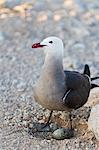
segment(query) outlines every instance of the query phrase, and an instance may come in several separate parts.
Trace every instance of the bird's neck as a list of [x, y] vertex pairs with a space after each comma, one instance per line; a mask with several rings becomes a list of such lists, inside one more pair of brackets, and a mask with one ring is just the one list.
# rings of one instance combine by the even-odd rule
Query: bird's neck
[[53, 53], [48, 54], [50, 53], [48, 53], [45, 58], [45, 61], [43, 67], [43, 74], [44, 76], [48, 76], [50, 78], [62, 78], [64, 73], [63, 72], [63, 56], [61, 55], [56, 54], [56, 55]]

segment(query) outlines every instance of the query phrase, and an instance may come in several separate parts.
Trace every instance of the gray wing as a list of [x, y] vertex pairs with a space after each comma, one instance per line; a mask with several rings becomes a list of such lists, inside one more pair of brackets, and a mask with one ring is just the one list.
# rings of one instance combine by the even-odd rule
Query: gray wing
[[65, 75], [65, 79], [67, 88], [68, 89], [65, 94], [63, 98], [64, 104], [68, 107], [74, 109], [80, 108], [82, 106], [87, 102], [89, 95], [91, 86], [90, 85], [89, 77], [85, 76], [87, 75], [81, 74], [79, 72], [71, 71], [64, 71]]

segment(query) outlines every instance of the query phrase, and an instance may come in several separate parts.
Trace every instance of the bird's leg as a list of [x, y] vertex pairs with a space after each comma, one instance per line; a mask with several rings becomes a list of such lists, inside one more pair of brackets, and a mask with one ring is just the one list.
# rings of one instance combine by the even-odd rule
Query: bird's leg
[[[41, 126], [37, 125], [39, 126], [36, 125], [36, 128], [34, 132], [32, 128], [29, 128], [28, 132], [30, 133], [28, 134], [32, 134], [31, 135], [36, 132], [49, 132], [50, 130], [48, 127], [46, 130], [46, 128], [49, 124], [49, 122], [51, 118], [53, 111], [51, 111], [49, 116], [48, 119], [48, 120], [45, 125]], [[44, 130], [44, 128], [45, 128], [45, 129]]]
[[53, 111], [51, 111], [47, 122], [46, 123], [43, 127], [44, 128], [49, 125], [49, 124]]
[[69, 139], [73, 137], [74, 137], [74, 130], [72, 126], [72, 118], [71, 117], [72, 115], [70, 111], [69, 116], [69, 129], [68, 127], [65, 131], [66, 137], [65, 138]]

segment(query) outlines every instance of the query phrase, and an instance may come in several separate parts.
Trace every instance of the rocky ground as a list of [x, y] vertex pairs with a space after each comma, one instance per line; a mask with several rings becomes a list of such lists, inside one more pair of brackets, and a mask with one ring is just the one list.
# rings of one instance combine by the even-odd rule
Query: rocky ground
[[[91, 107], [97, 102], [99, 104], [99, 91], [93, 92], [90, 97], [88, 102], [85, 106], [78, 110], [73, 112], [73, 125], [75, 128], [75, 137], [71, 139], [67, 140], [62, 140], [58, 141], [52, 138], [51, 133], [36, 133], [32, 135], [28, 135], [28, 127], [33, 127], [33, 123], [42, 123], [46, 121], [48, 117], [49, 111], [36, 104], [33, 98], [33, 87], [40, 73], [42, 65], [44, 61], [44, 55], [43, 51], [39, 50], [35, 50], [31, 49], [31, 45], [36, 41], [40, 41], [44, 38], [50, 35], [54, 35], [59, 37], [63, 39], [65, 47], [64, 60], [64, 68], [67, 68], [82, 71], [85, 63], [89, 63], [92, 74], [92, 76], [99, 75], [99, 0], [91, 0], [42, 0], [0, 0], [0, 150], [67, 150], [98, 150], [99, 144], [96, 139], [93, 133], [88, 130], [87, 121], [90, 114]], [[54, 112], [52, 119], [52, 122], [64, 127], [68, 126], [67, 119], [68, 121], [68, 115], [64, 112]]]

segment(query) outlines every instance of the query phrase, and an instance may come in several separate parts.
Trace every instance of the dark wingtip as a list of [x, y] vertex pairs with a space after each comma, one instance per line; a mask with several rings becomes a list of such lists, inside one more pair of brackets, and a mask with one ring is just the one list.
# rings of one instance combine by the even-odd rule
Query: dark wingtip
[[91, 89], [98, 87], [99, 87], [99, 85], [95, 84], [92, 83], [91, 85]]
[[98, 79], [99, 79], [99, 76], [91, 78], [91, 81]]
[[90, 72], [89, 65], [87, 64], [85, 64], [84, 70], [83, 74], [85, 74], [89, 76], [90, 78]]

